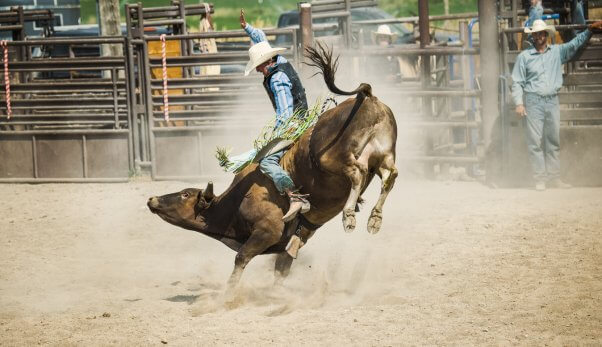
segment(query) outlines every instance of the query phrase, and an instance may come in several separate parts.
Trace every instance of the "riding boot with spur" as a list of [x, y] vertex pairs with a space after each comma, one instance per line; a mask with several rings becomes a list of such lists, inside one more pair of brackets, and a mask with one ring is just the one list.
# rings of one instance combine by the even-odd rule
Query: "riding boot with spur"
[[288, 222], [295, 218], [298, 212], [305, 213], [310, 210], [310, 204], [307, 199], [308, 195], [306, 195], [295, 193], [287, 189], [286, 193], [289, 198], [290, 206], [288, 212], [284, 215], [282, 219], [284, 222]]

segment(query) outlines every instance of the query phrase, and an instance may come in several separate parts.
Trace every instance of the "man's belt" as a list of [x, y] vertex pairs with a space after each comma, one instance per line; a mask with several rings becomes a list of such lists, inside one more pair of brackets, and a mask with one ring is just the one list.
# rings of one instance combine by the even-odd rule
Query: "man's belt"
[[542, 99], [550, 99], [554, 98], [558, 96], [557, 94], [547, 95], [541, 95], [536, 93], [530, 92], [525, 92], [526, 96], [533, 96]]

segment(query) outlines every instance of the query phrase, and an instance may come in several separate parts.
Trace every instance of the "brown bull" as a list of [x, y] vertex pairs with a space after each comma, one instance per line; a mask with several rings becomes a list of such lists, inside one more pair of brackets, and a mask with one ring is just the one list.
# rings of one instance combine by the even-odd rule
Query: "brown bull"
[[[328, 88], [334, 93], [346, 95], [356, 95], [322, 114], [314, 128], [304, 133], [282, 159], [281, 164], [290, 174], [296, 185], [302, 187], [301, 193], [308, 194], [312, 209], [301, 217], [299, 236], [305, 241], [312, 236], [316, 229], [343, 211], [343, 224], [346, 231], [351, 232], [355, 227], [355, 211], [358, 200], [376, 173], [381, 179], [381, 194], [371, 213], [368, 223], [368, 232], [377, 233], [381, 225], [383, 204], [394, 183], [397, 173], [394, 163], [397, 132], [395, 120], [390, 108], [373, 96], [369, 85], [363, 84], [352, 92], [343, 92], [334, 85], [334, 76], [337, 66], [337, 60], [332, 61], [332, 54], [319, 45], [317, 50], [308, 49], [308, 56], [321, 71]], [[229, 281], [230, 287], [238, 283], [244, 269], [251, 259], [259, 254], [278, 253], [275, 267], [277, 278], [284, 278], [288, 274], [293, 258], [284, 250], [291, 236], [282, 219], [288, 208], [288, 198], [279, 194], [271, 180], [260, 172], [256, 164], [252, 164], [236, 175], [230, 187], [218, 197], [214, 195], [211, 182], [205, 190], [191, 188], [175, 193], [149, 199], [148, 204], [150, 210], [169, 223], [205, 234], [222, 242], [237, 252], [234, 269]]]

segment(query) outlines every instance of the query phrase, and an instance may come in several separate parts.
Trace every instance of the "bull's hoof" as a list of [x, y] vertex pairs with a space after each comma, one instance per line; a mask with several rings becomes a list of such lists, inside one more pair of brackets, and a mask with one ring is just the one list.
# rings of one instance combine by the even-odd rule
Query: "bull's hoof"
[[354, 231], [356, 224], [355, 213], [353, 209], [346, 209], [344, 210], [343, 211], [343, 224], [345, 232], [349, 233]]
[[367, 229], [370, 234], [374, 234], [378, 233], [381, 227], [382, 221], [382, 211], [377, 210], [373, 209], [368, 221]]

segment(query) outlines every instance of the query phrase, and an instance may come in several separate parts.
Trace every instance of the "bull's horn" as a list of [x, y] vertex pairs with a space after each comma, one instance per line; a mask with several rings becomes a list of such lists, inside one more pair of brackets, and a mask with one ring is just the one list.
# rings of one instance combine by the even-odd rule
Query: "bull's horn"
[[203, 193], [203, 198], [204, 196], [205, 200], [209, 201], [214, 198], [213, 188], [213, 184], [210, 180], [210, 182], [208, 182], [207, 186]]

